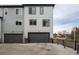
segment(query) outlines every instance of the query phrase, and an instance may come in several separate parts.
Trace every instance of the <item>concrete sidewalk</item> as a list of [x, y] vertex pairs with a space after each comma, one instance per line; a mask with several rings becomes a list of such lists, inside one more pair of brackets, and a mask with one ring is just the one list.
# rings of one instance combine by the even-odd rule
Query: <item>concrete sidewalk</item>
[[28, 44], [0, 44], [0, 55], [76, 55], [77, 54], [76, 51], [75, 51], [71, 48], [66, 47], [65, 49], [62, 45], [60, 45], [49, 43], [30, 43]]

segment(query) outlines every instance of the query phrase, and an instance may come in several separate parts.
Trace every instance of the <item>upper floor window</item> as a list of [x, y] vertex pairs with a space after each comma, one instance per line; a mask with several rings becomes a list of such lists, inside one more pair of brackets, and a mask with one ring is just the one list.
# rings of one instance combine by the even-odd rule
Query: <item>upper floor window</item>
[[8, 11], [8, 9], [6, 7], [4, 10], [5, 15], [7, 15]]
[[37, 23], [36, 24], [36, 19], [31, 19], [29, 23], [31, 25], [36, 25]]
[[44, 19], [43, 22], [43, 26], [45, 27], [49, 27], [50, 25], [50, 20], [48, 19]]
[[40, 14], [43, 15], [44, 13], [44, 8], [42, 7], [40, 7]]
[[22, 22], [20, 21], [16, 21], [16, 25], [22, 25]]
[[36, 14], [36, 7], [29, 7], [29, 14]]
[[19, 9], [16, 9], [16, 15], [20, 14], [19, 13]]

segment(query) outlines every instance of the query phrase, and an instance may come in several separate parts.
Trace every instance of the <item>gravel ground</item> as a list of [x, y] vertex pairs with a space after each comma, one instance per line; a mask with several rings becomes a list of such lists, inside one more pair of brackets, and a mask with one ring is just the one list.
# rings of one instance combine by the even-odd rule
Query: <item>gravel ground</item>
[[75, 51], [71, 48], [66, 47], [65, 49], [62, 45], [60, 45], [49, 43], [30, 43], [28, 44], [0, 44], [0, 55], [76, 55], [77, 54], [76, 51]]

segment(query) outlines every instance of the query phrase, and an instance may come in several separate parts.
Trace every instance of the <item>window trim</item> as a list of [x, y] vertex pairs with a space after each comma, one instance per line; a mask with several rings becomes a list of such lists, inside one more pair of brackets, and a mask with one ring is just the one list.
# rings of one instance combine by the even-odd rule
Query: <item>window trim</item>
[[4, 10], [4, 14], [7, 15], [8, 13], [8, 8], [5, 8]]
[[22, 22], [20, 21], [16, 21], [16, 25], [22, 25]]
[[19, 9], [16, 9], [16, 15], [19, 15]]
[[[50, 19], [43, 19], [42, 24], [43, 27], [50, 27]], [[45, 24], [44, 26], [44, 20], [47, 24], [48, 21], [48, 25]]]
[[[31, 15], [36, 15], [36, 7], [30, 7], [28, 9], [28, 14]], [[34, 8], [34, 10], [32, 9]], [[30, 8], [31, 8], [31, 9], [30, 10]]]
[[44, 13], [44, 7], [40, 7], [40, 15], [43, 15]]
[[38, 25], [37, 24], [37, 20], [35, 19], [30, 19], [29, 21], [29, 25], [34, 26]]

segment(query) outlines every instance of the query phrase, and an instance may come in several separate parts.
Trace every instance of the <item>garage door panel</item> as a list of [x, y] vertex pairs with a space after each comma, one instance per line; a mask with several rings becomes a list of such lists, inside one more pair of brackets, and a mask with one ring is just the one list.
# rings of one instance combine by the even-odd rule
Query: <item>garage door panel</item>
[[49, 33], [29, 33], [29, 38], [31, 43], [48, 43], [49, 37]]
[[4, 42], [7, 43], [22, 43], [22, 34], [4, 34]]

